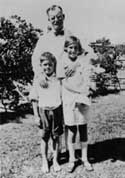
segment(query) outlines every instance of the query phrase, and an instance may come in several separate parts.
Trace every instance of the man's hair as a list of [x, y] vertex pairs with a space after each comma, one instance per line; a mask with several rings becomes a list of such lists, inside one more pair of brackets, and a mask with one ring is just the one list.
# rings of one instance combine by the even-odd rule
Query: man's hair
[[60, 9], [60, 10], [63, 15], [63, 8], [62, 10], [61, 6], [55, 5], [53, 5], [46, 10], [47, 15], [49, 15], [49, 11], [52, 11], [56, 9], [56, 8]]
[[[52, 63], [54, 64], [54, 72], [56, 72], [56, 59], [54, 55], [52, 53], [48, 52], [43, 52], [40, 57], [40, 63], [41, 63], [46, 60], [47, 60]], [[43, 58], [42, 59], [42, 57], [43, 57]]]
[[85, 50], [83, 49], [80, 41], [76, 36], [68, 36], [65, 42], [64, 47], [64, 51], [67, 52], [67, 47], [73, 43], [76, 43], [78, 46], [78, 55], [79, 55], [83, 54]]

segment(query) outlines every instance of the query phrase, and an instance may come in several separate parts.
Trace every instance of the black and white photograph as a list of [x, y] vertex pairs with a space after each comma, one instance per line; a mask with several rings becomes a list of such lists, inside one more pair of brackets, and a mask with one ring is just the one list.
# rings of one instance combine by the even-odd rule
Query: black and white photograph
[[0, 0], [0, 178], [103, 178], [125, 178], [125, 22], [125, 0], [119, 0], [36, 0]]

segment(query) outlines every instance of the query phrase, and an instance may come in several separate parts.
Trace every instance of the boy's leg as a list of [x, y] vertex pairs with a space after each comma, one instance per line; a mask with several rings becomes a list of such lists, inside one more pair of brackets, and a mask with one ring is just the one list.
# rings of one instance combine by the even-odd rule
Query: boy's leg
[[43, 108], [39, 108], [40, 121], [41, 135], [42, 139], [41, 140], [41, 146], [42, 162], [42, 172], [46, 173], [49, 172], [48, 159], [47, 161], [48, 146], [48, 141], [50, 137], [50, 133], [49, 124], [50, 126], [49, 122], [48, 113], [47, 111], [42, 109]]
[[47, 157], [48, 145], [48, 141], [45, 141], [42, 137], [41, 143], [41, 147], [42, 161], [42, 172], [46, 173], [49, 172], [49, 169]]
[[61, 170], [61, 168], [58, 162], [58, 158], [59, 146], [59, 138], [55, 138], [57, 139], [53, 139], [53, 163], [54, 171], [57, 172]]
[[57, 173], [58, 170], [59, 172], [61, 168], [60, 167], [58, 161], [58, 156], [60, 144], [59, 145], [60, 141], [60, 137], [63, 133], [63, 124], [62, 120], [63, 122], [62, 118], [63, 120], [62, 106], [59, 106], [59, 107], [54, 110], [53, 109], [52, 116], [52, 129], [51, 134], [52, 132], [53, 147], [53, 165], [54, 169]]
[[76, 139], [77, 127], [75, 126], [68, 126], [68, 141], [69, 155], [69, 172], [73, 172], [72, 171], [74, 167], [75, 161], [75, 151], [74, 144]]

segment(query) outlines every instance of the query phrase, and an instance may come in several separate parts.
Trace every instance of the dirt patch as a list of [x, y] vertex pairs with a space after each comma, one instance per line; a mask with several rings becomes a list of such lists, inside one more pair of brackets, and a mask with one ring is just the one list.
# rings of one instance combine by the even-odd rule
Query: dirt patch
[[[89, 121], [89, 131], [88, 129], [90, 143], [89, 147], [88, 156], [91, 163], [93, 163], [94, 168], [94, 172], [87, 172], [81, 164], [78, 164], [74, 172], [70, 175], [67, 171], [67, 162], [68, 160], [67, 155], [64, 151], [60, 156], [61, 172], [55, 173], [52, 166], [50, 168], [50, 173], [45, 175], [41, 171], [42, 160], [40, 152], [40, 140], [39, 129], [34, 123], [32, 114], [28, 114], [21, 116], [13, 115], [8, 119], [9, 115], [4, 115], [4, 122], [0, 126], [0, 139], [1, 171], [1, 178], [65, 178], [71, 178], [69, 177], [78, 178], [124, 178], [125, 176], [125, 93], [121, 93], [118, 95], [110, 95], [102, 97], [96, 98], [92, 105], [91, 117]], [[80, 155], [80, 151], [78, 149], [75, 153]], [[62, 144], [64, 148], [64, 143], [62, 143]], [[76, 147], [77, 149], [80, 147]], [[51, 166], [51, 159], [50, 164]]]

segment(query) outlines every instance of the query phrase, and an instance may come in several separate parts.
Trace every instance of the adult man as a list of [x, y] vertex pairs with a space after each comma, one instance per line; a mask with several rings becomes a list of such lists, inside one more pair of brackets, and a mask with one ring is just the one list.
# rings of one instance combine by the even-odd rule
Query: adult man
[[[32, 66], [34, 73], [34, 81], [37, 80], [38, 75], [39, 77], [40, 70], [40, 66], [39, 62], [40, 57], [43, 52], [48, 52], [52, 53], [55, 57], [57, 61], [57, 65], [56, 69], [58, 66], [58, 61], [61, 60], [61, 56], [63, 55], [64, 50], [64, 46], [65, 40], [67, 37], [67, 36], [71, 34], [70, 32], [65, 29], [64, 28], [64, 22], [65, 16], [61, 7], [56, 5], [54, 5], [49, 8], [48, 8], [46, 12], [48, 17], [48, 22], [49, 20], [50, 24], [47, 34], [46, 32], [43, 36], [41, 36], [37, 44], [32, 57]], [[33, 109], [36, 121], [39, 122], [39, 119], [37, 115], [37, 105], [34, 101], [33, 103]], [[41, 79], [40, 85], [44, 88], [48, 88], [48, 84], [45, 79], [44, 81], [44, 76], [42, 81]], [[30, 97], [31, 99], [33, 94], [34, 96], [34, 89], [35, 81], [33, 84], [33, 87], [30, 94]], [[55, 169], [57, 171], [61, 170], [60, 169], [59, 165], [56, 164]], [[45, 170], [43, 171], [48, 172], [48, 168]], [[42, 144], [41, 147], [43, 146]]]
[[56, 58], [57, 59], [57, 63], [58, 65], [58, 60], [60, 60], [62, 53], [63, 55], [64, 47], [64, 43], [67, 36], [71, 34], [68, 30], [64, 29], [64, 22], [65, 16], [61, 7], [56, 5], [54, 5], [49, 8], [48, 8], [46, 12], [48, 17], [48, 20], [50, 23], [49, 29], [47, 33], [40, 37], [40, 38], [37, 44], [32, 57], [32, 65], [35, 76], [38, 74], [39, 70], [39, 58], [42, 52], [48, 51], [52, 53]]

